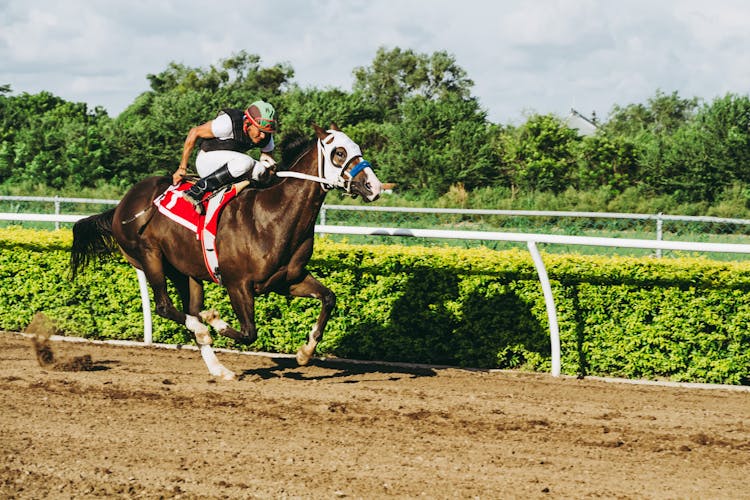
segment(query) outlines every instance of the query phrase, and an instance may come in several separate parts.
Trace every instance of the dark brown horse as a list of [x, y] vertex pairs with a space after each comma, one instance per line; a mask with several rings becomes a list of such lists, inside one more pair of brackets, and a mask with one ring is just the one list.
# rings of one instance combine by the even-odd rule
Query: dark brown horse
[[[327, 192], [332, 188], [342, 189], [369, 202], [379, 198], [381, 185], [368, 162], [364, 161], [359, 147], [333, 124], [328, 131], [314, 125], [317, 141], [307, 141], [287, 170], [278, 172], [279, 181], [264, 189], [244, 189], [226, 206], [219, 219], [216, 241], [219, 269], [241, 328], [239, 332], [220, 319], [214, 311], [204, 311], [203, 282], [210, 279], [195, 233], [172, 221], [155, 209], [154, 200], [170, 186], [170, 177], [149, 177], [131, 188], [114, 209], [81, 220], [74, 225], [71, 264], [73, 276], [94, 257], [120, 250], [131, 264], [144, 272], [153, 291], [157, 314], [186, 326], [194, 335], [210, 373], [225, 379], [233, 379], [235, 374], [220, 364], [211, 347], [212, 339], [205, 322], [218, 333], [245, 344], [253, 343], [257, 337], [254, 315], [254, 300], [257, 295], [273, 292], [289, 296], [317, 298], [322, 303], [321, 311], [305, 345], [298, 350], [297, 359], [301, 365], [307, 364], [321, 338], [335, 303], [335, 294], [312, 276], [306, 266], [313, 252], [315, 222]], [[167, 292], [167, 278], [173, 283], [182, 302], [183, 311], [176, 309]]]

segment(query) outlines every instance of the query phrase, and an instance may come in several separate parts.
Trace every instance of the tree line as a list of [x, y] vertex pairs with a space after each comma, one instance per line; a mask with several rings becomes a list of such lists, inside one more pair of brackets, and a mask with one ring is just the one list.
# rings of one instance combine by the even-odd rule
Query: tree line
[[634, 188], [644, 196], [670, 196], [682, 202], [712, 202], [730, 188], [749, 192], [750, 180], [750, 96], [731, 94], [705, 101], [659, 90], [645, 103], [615, 105], [605, 120], [598, 121], [596, 133], [585, 137], [567, 126], [563, 118], [550, 114], [530, 114], [522, 125], [493, 124], [472, 93], [473, 82], [449, 53], [420, 54], [410, 50], [380, 48], [369, 66], [355, 67], [352, 91], [330, 88], [303, 88], [293, 82], [294, 70], [289, 64], [262, 65], [260, 56], [242, 51], [203, 69], [171, 62], [162, 73], [147, 75], [150, 87], [119, 115], [112, 119], [104, 108], [66, 101], [48, 92], [13, 94], [9, 85], [0, 85], [0, 186], [41, 184], [55, 189], [110, 185], [122, 190], [148, 175], [171, 173], [177, 165], [188, 129], [212, 118], [224, 107], [244, 107], [259, 97], [273, 103], [279, 114], [279, 141], [292, 132], [312, 135], [309, 123], [336, 123], [360, 144], [382, 180], [396, 183], [399, 191], [442, 195], [459, 183], [467, 190], [502, 188], [517, 193], [605, 190], [615, 195]]

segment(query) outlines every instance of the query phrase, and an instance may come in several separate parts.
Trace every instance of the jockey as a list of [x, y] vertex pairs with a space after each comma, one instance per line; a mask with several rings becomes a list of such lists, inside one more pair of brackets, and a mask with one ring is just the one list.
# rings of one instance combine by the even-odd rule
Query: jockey
[[[274, 148], [273, 134], [277, 131], [275, 110], [271, 104], [260, 100], [254, 102], [244, 111], [237, 109], [223, 109], [216, 118], [201, 125], [191, 128], [185, 141], [180, 166], [171, 178], [176, 185], [187, 172], [187, 163], [198, 138], [202, 139], [199, 152], [196, 158], [196, 169], [201, 178], [188, 190], [184, 192], [185, 198], [192, 203], [199, 214], [203, 213], [202, 199], [206, 192], [211, 191], [232, 183], [251, 170], [251, 178], [255, 181], [266, 181], [275, 168], [275, 161], [270, 154]], [[260, 148], [261, 152], [259, 162], [245, 153], [255, 147]]]

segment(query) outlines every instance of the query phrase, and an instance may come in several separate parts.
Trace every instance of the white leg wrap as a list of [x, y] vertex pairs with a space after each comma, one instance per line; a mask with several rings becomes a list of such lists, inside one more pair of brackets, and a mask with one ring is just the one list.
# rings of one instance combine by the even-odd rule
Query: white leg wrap
[[187, 315], [186, 317], [185, 326], [192, 332], [193, 332], [199, 345], [212, 345], [212, 340], [208, 328], [197, 318], [195, 316]]
[[218, 360], [213, 350], [210, 345], [201, 345], [200, 349], [202, 357], [211, 375], [222, 378], [224, 380], [232, 380], [235, 378], [235, 374], [222, 365]]
[[195, 334], [196, 340], [200, 346], [201, 355], [211, 375], [222, 378], [224, 380], [234, 380], [235, 374], [222, 365], [219, 361], [211, 347], [212, 339], [206, 326], [197, 318], [187, 314], [185, 323], [186, 327]]
[[218, 333], [222, 333], [224, 331], [229, 328], [229, 324], [222, 320], [219, 316], [218, 312], [214, 310], [207, 311], [202, 311], [200, 314], [201, 319], [215, 329]]
[[220, 333], [226, 330], [230, 326], [225, 321], [219, 318], [218, 318], [209, 322], [210, 325], [219, 333]]

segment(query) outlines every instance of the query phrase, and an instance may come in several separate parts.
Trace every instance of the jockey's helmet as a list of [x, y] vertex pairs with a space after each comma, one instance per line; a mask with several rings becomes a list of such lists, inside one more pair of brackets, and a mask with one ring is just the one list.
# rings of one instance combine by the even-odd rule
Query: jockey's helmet
[[245, 119], [257, 127], [262, 131], [268, 133], [275, 133], [277, 129], [276, 114], [274, 107], [270, 104], [261, 100], [259, 100], [252, 103], [245, 112]]

